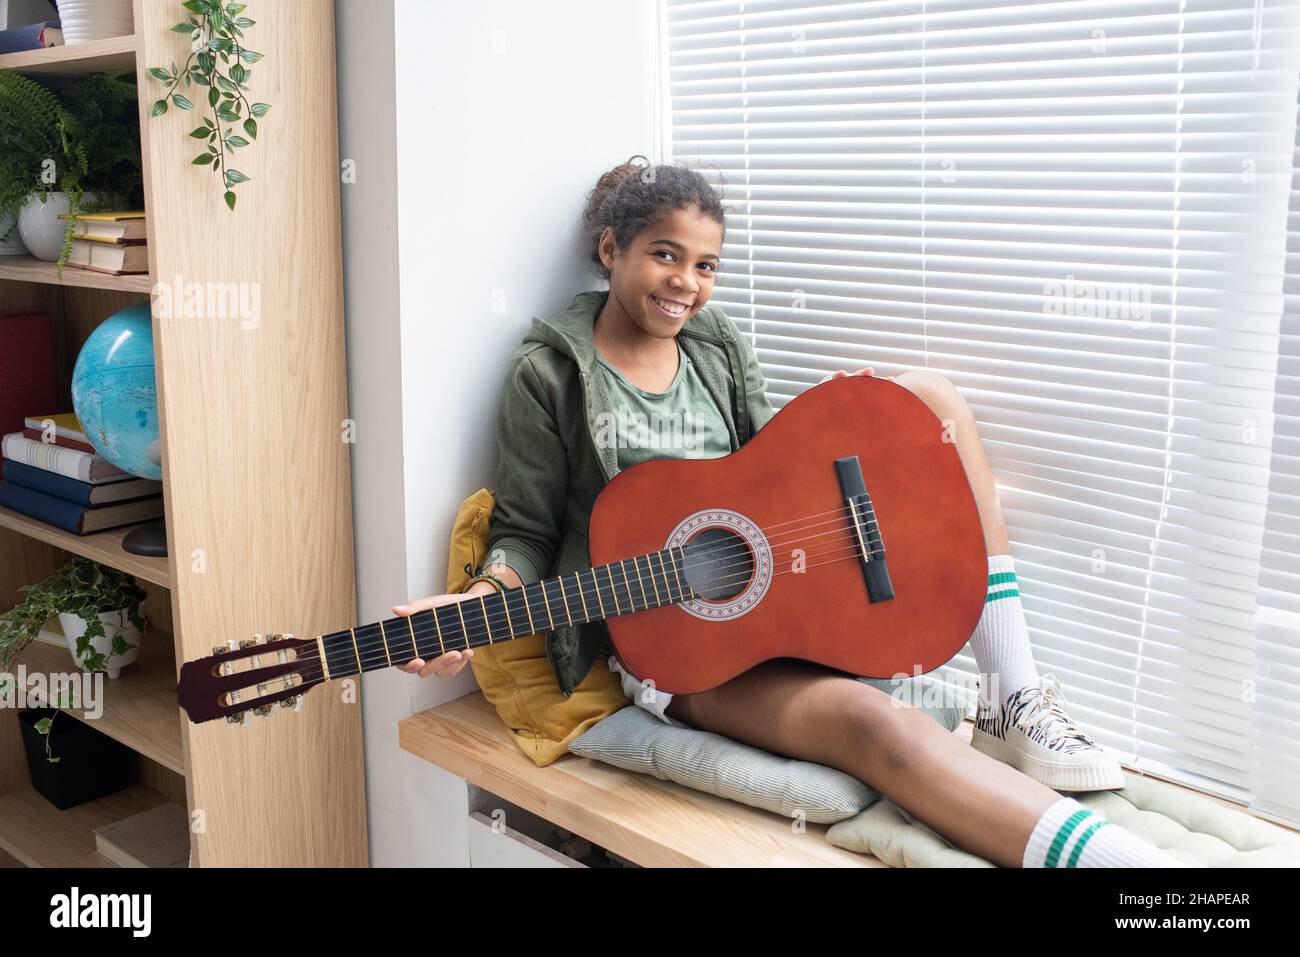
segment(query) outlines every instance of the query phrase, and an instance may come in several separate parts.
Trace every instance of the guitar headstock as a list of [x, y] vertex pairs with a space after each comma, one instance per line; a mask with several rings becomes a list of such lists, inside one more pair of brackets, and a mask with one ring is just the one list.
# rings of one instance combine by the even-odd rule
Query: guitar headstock
[[304, 693], [324, 680], [316, 639], [296, 638], [291, 634], [267, 634], [239, 642], [237, 647], [213, 649], [213, 655], [183, 663], [181, 667], [177, 694], [179, 703], [193, 724], [224, 717], [231, 723], [247, 724], [253, 714], [269, 716], [276, 704], [298, 711]]

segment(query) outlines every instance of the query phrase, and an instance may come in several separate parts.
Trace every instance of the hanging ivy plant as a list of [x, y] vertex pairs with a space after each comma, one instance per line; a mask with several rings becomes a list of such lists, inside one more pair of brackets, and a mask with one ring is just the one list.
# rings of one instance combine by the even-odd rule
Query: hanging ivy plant
[[207, 88], [206, 96], [210, 114], [188, 136], [207, 142], [206, 150], [191, 161], [193, 165], [207, 166], [222, 174], [225, 202], [232, 212], [236, 205], [235, 186], [250, 179], [228, 162], [235, 150], [249, 146], [258, 136], [258, 123], [271, 108], [268, 103], [250, 102], [245, 94], [252, 71], [249, 67], [264, 56], [243, 45], [244, 31], [256, 22], [240, 15], [246, 8], [246, 4], [228, 3], [223, 7], [221, 0], [186, 0], [180, 5], [191, 13], [186, 20], [173, 26], [172, 32], [188, 34], [191, 40], [191, 54], [181, 69], [172, 61], [170, 68], [150, 67], [148, 72], [154, 79], [167, 85], [162, 97], [153, 103], [150, 115], [154, 117], [166, 114], [170, 104], [181, 110], [195, 111], [195, 104], [178, 90], [182, 77], [187, 87], [194, 85]]

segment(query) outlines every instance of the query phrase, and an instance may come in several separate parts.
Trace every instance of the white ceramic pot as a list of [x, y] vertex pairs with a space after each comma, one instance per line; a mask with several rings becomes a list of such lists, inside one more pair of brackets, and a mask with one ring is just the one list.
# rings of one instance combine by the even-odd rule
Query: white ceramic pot
[[[47, 261], [56, 261], [60, 253], [67, 221], [58, 219], [58, 214], [69, 212], [70, 205], [67, 195], [61, 191], [52, 191], [47, 194], [47, 200], [42, 202], [39, 193], [32, 193], [20, 210], [18, 231], [25, 246], [35, 258]], [[82, 201], [84, 207], [97, 199], [96, 194], [84, 191]]]
[[[22, 241], [20, 231], [14, 227], [7, 240], [0, 239], [0, 256], [28, 255], [28, 251]], [[11, 228], [16, 226], [16, 217], [0, 217], [0, 237], [4, 236]]]
[[70, 45], [89, 41], [133, 34], [134, 26], [131, 0], [56, 0], [65, 44]]
[[[102, 612], [99, 616], [104, 625], [105, 635], [91, 639], [91, 648], [107, 656], [107, 673], [110, 680], [119, 677], [121, 668], [134, 662], [138, 657], [140, 641], [144, 634], [131, 623], [124, 610]], [[86, 623], [77, 613], [59, 613], [59, 620], [70, 650], [78, 667], [84, 667], [85, 656], [78, 653], [77, 648], [78, 640], [86, 631]], [[112, 654], [113, 636], [120, 632], [133, 647], [124, 654]]]

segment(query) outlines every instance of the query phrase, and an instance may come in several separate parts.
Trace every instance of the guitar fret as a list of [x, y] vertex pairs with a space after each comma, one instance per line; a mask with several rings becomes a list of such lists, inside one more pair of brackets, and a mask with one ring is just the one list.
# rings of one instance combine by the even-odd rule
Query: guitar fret
[[616, 608], [616, 614], [622, 615], [618, 600], [616, 584], [613, 578], [611, 565], [605, 565], [610, 583], [611, 592]]
[[511, 617], [506, 592], [500, 592], [501, 601], [506, 617], [507, 630], [512, 638], [517, 637], [515, 631]]
[[663, 559], [663, 551], [655, 553], [655, 557], [658, 557], [660, 566], [660, 573], [665, 585], [665, 590], [669, 596], [669, 601], [672, 602], [676, 600], [673, 596], [670, 582], [669, 582], [665, 565]]
[[489, 645], [493, 643], [493, 637], [489, 620], [488, 612], [486, 607], [485, 596], [480, 594], [480, 600], [481, 608], [484, 620], [484, 626], [486, 630]]
[[585, 620], [591, 620], [592, 616], [590, 615], [583, 590], [582, 583], [579, 572], [575, 571], [575, 578], [578, 588], [578, 593], [583, 609], [583, 616]]
[[565, 610], [566, 617], [570, 622], [574, 619], [565, 592], [563, 584], [563, 577], [561, 576], [557, 579], [562, 600]]
[[555, 627], [553, 616], [550, 609], [549, 598], [546, 593], [545, 585], [545, 581], [543, 580], [538, 583], [538, 585], [541, 591], [544, 603], [547, 613], [548, 620], [552, 629], [556, 628]]
[[354, 628], [350, 628], [349, 630], [357, 662], [357, 670], [359, 674], [362, 670], [361, 660], [357, 644], [356, 637]]
[[412, 619], [413, 616], [406, 616], [406, 619], [412, 643], [413, 658], [419, 658], [421, 657], [413, 628]]
[[[623, 572], [625, 584], [629, 597], [629, 601], [634, 611], [636, 610], [635, 601], [631, 596], [630, 581], [626, 571], [625, 564], [626, 560], [620, 560], [620, 567]], [[643, 584], [641, 588], [643, 602], [648, 609], [648, 601], [647, 603]], [[637, 575], [638, 581], [640, 584], [640, 576], [638, 570]]]
[[[664, 604], [659, 592], [658, 584], [655, 580], [653, 566], [650, 556], [647, 555], [647, 567], [656, 598], [655, 604], [658, 606]], [[634, 564], [639, 566], [639, 562], [634, 558]]]
[[668, 551], [669, 558], [673, 565], [673, 569], [674, 577], [677, 581], [679, 592], [682, 600], [686, 599], [686, 590], [682, 584], [680, 576], [678, 573], [677, 563], [672, 553], [671, 547]]
[[379, 623], [381, 637], [383, 644], [388, 667], [392, 667], [392, 661], [383, 621], [381, 619]]
[[521, 587], [521, 598], [524, 605], [528, 620], [530, 630], [528, 634], [535, 634], [538, 630], [535, 626], [527, 595], [527, 584]]
[[443, 640], [441, 628], [438, 616], [438, 608], [433, 608], [431, 612], [440, 647], [440, 653], [446, 654], [446, 648]]

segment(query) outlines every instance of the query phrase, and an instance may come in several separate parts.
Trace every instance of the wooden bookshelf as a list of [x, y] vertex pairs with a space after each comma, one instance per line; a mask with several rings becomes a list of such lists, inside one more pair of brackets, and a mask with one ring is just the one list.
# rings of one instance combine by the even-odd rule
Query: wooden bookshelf
[[56, 527], [0, 506], [0, 528], [7, 528], [74, 554], [86, 557], [158, 585], [169, 587], [171, 579], [168, 559], [137, 555], [124, 551], [121, 545], [123, 538], [137, 526], [133, 525], [83, 536], [70, 533]]
[[133, 293], [149, 294], [153, 285], [151, 277], [146, 274], [122, 276], [111, 275], [66, 265], [60, 279], [56, 263], [36, 259], [31, 256], [0, 256], [0, 280], [10, 280], [71, 287], [88, 288]]
[[168, 801], [167, 797], [146, 785], [138, 784], [103, 798], [64, 810], [57, 809], [31, 786], [0, 795], [0, 848], [27, 867], [78, 868], [95, 868], [116, 866], [97, 854], [94, 828], [149, 810]]
[[[162, 91], [146, 67], [185, 59], [187, 40], [169, 29], [178, 19], [176, 0], [134, 0], [134, 36], [0, 56], [0, 68], [55, 79], [117, 67], [134, 67], [139, 85], [144, 207], [148, 211], [148, 275], [117, 277], [39, 261], [31, 257], [0, 257], [0, 313], [42, 313], [53, 323], [57, 385], [70, 410], [69, 375], [83, 342], [109, 314], [149, 296], [155, 275], [203, 286], [256, 285], [261, 319], [256, 328], [155, 314], [152, 320], [169, 557], [146, 558], [121, 551], [126, 528], [81, 537], [0, 508], [0, 611], [22, 599], [21, 586], [42, 580], [74, 553], [130, 573], [146, 587], [158, 626], [145, 636], [139, 660], [104, 685], [104, 713], [91, 724], [137, 752], [137, 783], [127, 791], [62, 813], [33, 791], [17, 718], [0, 711], [0, 866], [104, 866], [94, 851], [93, 827], [175, 799], [206, 812], [210, 827], [190, 837], [194, 866], [363, 866], [368, 862], [361, 707], [334, 694], [311, 695], [300, 708], [240, 726], [217, 720], [194, 726], [181, 714], [176, 698], [177, 666], [235, 638], [276, 629], [317, 634], [356, 620], [349, 445], [338, 440], [338, 423], [348, 418], [346, 348], [343, 308], [334, 20], [331, 0], [267, 5], [248, 32], [247, 43], [267, 57], [255, 70], [251, 91], [275, 107], [258, 142], [238, 155], [239, 167], [250, 179], [238, 187], [238, 209], [229, 211], [211, 173], [192, 165], [195, 112], [175, 110], [151, 119], [150, 104]], [[294, 448], [249, 461], [251, 441], [269, 422], [294, 422]], [[33, 643], [18, 661], [33, 672], [68, 672], [73, 666], [67, 647]]]
[[[150, 628], [140, 640], [140, 652], [137, 661], [123, 668], [118, 679], [104, 679], [102, 713], [96, 718], [87, 718], [84, 708], [65, 708], [67, 712], [140, 754], [183, 776], [186, 772], [183, 755], [181, 720], [176, 698], [176, 668], [172, 634]], [[19, 660], [30, 673], [47, 674], [72, 671], [75, 667], [69, 648], [35, 640], [23, 652]], [[62, 641], [64, 636], [50, 628], [50, 635]]]
[[0, 69], [14, 70], [28, 75], [51, 76], [71, 76], [114, 69], [134, 68], [136, 60], [136, 39], [134, 34], [76, 44], [0, 55]]

